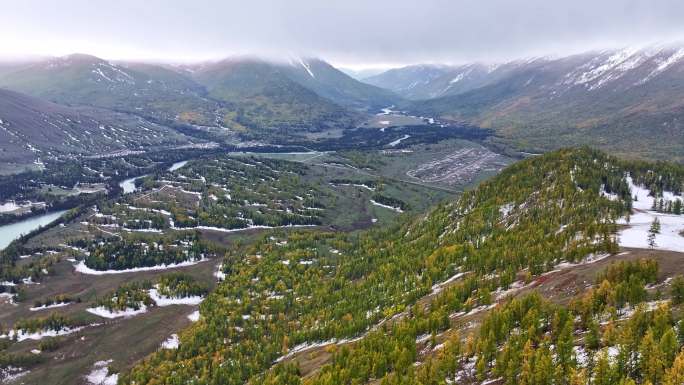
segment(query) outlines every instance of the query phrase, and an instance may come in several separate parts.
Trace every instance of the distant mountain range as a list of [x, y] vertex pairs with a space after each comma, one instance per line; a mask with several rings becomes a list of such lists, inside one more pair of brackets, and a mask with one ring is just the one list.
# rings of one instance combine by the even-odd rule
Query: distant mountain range
[[476, 63], [457, 66], [420, 65], [394, 69], [367, 79], [368, 83], [391, 90], [412, 101], [400, 106], [418, 115], [438, 117], [444, 120], [463, 121], [483, 127], [496, 129], [499, 136], [493, 141], [522, 150], [539, 152], [563, 146], [589, 144], [632, 157], [639, 157], [684, 160], [684, 47], [656, 47], [645, 49], [628, 49], [594, 52], [559, 58], [541, 58], [490, 65]]
[[[74, 54], [68, 56], [13, 63], [0, 63], [0, 128], [0, 159], [9, 162], [35, 161], [42, 156], [70, 153], [97, 153], [127, 149], [138, 149], [147, 146], [186, 144], [198, 141], [184, 134], [195, 135], [190, 126], [211, 127], [230, 130], [247, 138], [269, 140], [331, 129], [348, 129], [363, 121], [368, 113], [389, 105], [399, 103], [402, 99], [392, 92], [355, 80], [322, 60], [298, 58], [279, 62], [247, 57], [238, 57], [215, 62], [181, 66], [126, 62], [111, 62], [91, 55]], [[204, 139], [212, 139], [206, 135], [198, 135]]]
[[[504, 150], [540, 152], [561, 147], [587, 144], [632, 157], [684, 160], [684, 47], [654, 47], [645, 49], [628, 49], [594, 52], [558, 58], [539, 58], [496, 64], [473, 63], [454, 66], [429, 64], [393, 69], [358, 81], [320, 59], [295, 58], [277, 61], [250, 57], [234, 57], [220, 61], [178, 66], [162, 64], [114, 62], [83, 54], [18, 63], [0, 63], [0, 88], [24, 94], [2, 92], [4, 110], [0, 110], [0, 120], [14, 123], [13, 130], [25, 130], [26, 140], [20, 147], [32, 146], [43, 151], [101, 152], [101, 147], [87, 149], [90, 140], [106, 149], [140, 147], [137, 142], [126, 145], [126, 138], [110, 141], [102, 130], [91, 130], [92, 126], [120, 127], [120, 133], [133, 132], [137, 121], [165, 138], [150, 137], [142, 142], [150, 145], [189, 142], [192, 136], [206, 140], [222, 140], [217, 131], [265, 141], [304, 136], [325, 130], [354, 128], [383, 107], [394, 106], [413, 115], [437, 118], [441, 122], [462, 122], [495, 130], [496, 136], [489, 139], [489, 143]], [[58, 135], [42, 145], [35, 131], [37, 126], [45, 130], [78, 120], [92, 124], [73, 125], [70, 135], [80, 140], [77, 131], [90, 133], [86, 141], [76, 143], [63, 130], [55, 128], [49, 135]], [[6, 145], [3, 155], [13, 159], [20, 155]], [[211, 127], [210, 134], [195, 135], [205, 127]], [[18, 139], [6, 133], [5, 145]], [[43, 122], [39, 126], [19, 122]]]
[[174, 123], [233, 128], [245, 132], [280, 132], [290, 135], [297, 132], [318, 131], [330, 128], [349, 128], [362, 120], [364, 112], [399, 102], [400, 98], [389, 91], [357, 81], [319, 59], [300, 59], [278, 62], [246, 57], [233, 58], [221, 61], [190, 66], [177, 66], [136, 63], [115, 63], [89, 55], [75, 54], [33, 62], [0, 66], [0, 87], [20, 92], [56, 103], [71, 106], [91, 106], [132, 113], [162, 124]]

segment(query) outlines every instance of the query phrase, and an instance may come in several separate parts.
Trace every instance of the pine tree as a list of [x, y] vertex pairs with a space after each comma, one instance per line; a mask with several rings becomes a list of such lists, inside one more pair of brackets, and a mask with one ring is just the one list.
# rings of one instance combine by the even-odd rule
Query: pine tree
[[554, 377], [553, 362], [551, 354], [547, 345], [545, 344], [537, 350], [535, 356], [534, 379], [534, 385], [552, 385]]
[[599, 354], [598, 359], [595, 366], [593, 371], [594, 379], [592, 385], [613, 385], [613, 379], [612, 372], [610, 364], [606, 350], [602, 350]]
[[570, 374], [570, 378], [569, 385], [587, 385], [589, 382], [587, 378], [586, 369], [579, 370], [575, 369], [572, 369]]
[[650, 248], [655, 248], [657, 245], [655, 241], [656, 237], [656, 235], [660, 233], [661, 226], [658, 217], [655, 217], [649, 229], [648, 236], [648, 243]]
[[663, 374], [663, 357], [658, 345], [656, 344], [653, 333], [650, 329], [644, 337], [641, 342], [639, 350], [641, 356], [640, 361], [641, 372], [644, 379], [655, 384], [659, 384]]
[[534, 378], [534, 371], [535, 365], [534, 356], [535, 358], [534, 350], [532, 345], [532, 341], [528, 339], [524, 346], [523, 351], [521, 372], [519, 378], [519, 385], [535, 385]]
[[682, 350], [676, 357], [672, 366], [672, 367], [667, 370], [663, 379], [663, 385], [679, 385], [684, 384], [684, 350]]
[[665, 368], [671, 366], [679, 349], [679, 345], [674, 331], [672, 327], [669, 327], [665, 333], [662, 336], [659, 343], [659, 347], [662, 354], [664, 363], [663, 364]]
[[559, 379], [567, 379], [571, 368], [574, 367], [573, 356], [573, 352], [574, 340], [573, 335], [574, 327], [572, 319], [568, 319], [564, 324], [556, 342], [556, 363], [558, 376], [556, 377]]
[[675, 306], [684, 302], [684, 276], [678, 275], [671, 281], [671, 291], [672, 302]]

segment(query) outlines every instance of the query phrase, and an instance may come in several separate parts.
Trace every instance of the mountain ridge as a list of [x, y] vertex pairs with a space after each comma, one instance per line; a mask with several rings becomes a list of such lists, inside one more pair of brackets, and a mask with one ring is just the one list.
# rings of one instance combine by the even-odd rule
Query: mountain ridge
[[111, 62], [88, 54], [74, 54], [30, 63], [18, 68], [14, 67], [0, 73], [0, 86], [65, 105], [88, 105], [136, 114], [163, 123], [175, 123], [217, 127], [225, 126], [242, 132], [252, 129], [259, 131], [318, 131], [328, 128], [347, 128], [355, 126], [363, 115], [399, 101], [399, 97], [388, 91], [357, 81], [320, 59], [268, 60], [255, 57], [230, 57], [222, 60], [188, 65], [164, 65], [140, 62]]
[[[421, 90], [411, 89], [403, 96], [415, 95], [419, 90], [425, 99], [409, 101], [400, 107], [414, 114], [468, 123], [496, 130], [502, 145], [530, 152], [540, 152], [567, 146], [590, 144], [626, 156], [656, 159], [684, 160], [681, 154], [684, 149], [684, 127], [681, 122], [684, 117], [684, 105], [680, 102], [684, 89], [684, 49], [677, 46], [646, 49], [608, 50], [557, 58], [542, 58], [516, 61], [488, 67], [477, 64], [456, 67], [421, 86]], [[634, 142], [641, 144], [636, 149]]]

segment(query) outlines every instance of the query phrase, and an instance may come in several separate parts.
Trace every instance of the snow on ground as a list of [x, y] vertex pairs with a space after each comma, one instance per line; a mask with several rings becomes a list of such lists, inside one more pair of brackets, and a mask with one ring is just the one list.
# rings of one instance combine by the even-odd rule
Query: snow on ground
[[592, 253], [580, 261], [576, 263], [566, 262], [562, 262], [556, 265], [553, 270], [545, 272], [542, 276], [557, 272], [561, 270], [559, 269], [564, 269], [578, 266], [583, 265], [595, 263], [609, 257], [611, 254], [606, 253], [598, 254], [594, 254]]
[[165, 264], [147, 267], [141, 267], [128, 269], [118, 270], [96, 270], [91, 268], [86, 265], [84, 261], [79, 262], [75, 267], [75, 271], [83, 274], [94, 275], [98, 275], [117, 274], [138, 272], [145, 271], [149, 271], [170, 269], [174, 268], [191, 266], [196, 264], [208, 260], [203, 258], [198, 260], [192, 260], [183, 262], [176, 264]]
[[574, 346], [573, 349], [577, 363], [579, 367], [584, 367], [587, 365], [588, 361], [588, 355], [584, 348], [581, 346]]
[[[661, 226], [660, 234], [656, 234], [654, 249], [684, 252], [684, 236], [680, 235], [680, 232], [684, 231], [684, 215], [671, 215], [652, 212], [638, 212], [630, 216], [629, 226], [623, 229], [619, 232], [620, 246], [646, 249], [650, 248], [648, 241], [649, 230], [655, 217], [659, 219]], [[627, 224], [626, 220], [622, 219], [617, 223], [622, 224]]]
[[[632, 214], [627, 222], [626, 218], [622, 218], [616, 222], [627, 226], [619, 232], [619, 246], [646, 249], [650, 248], [648, 241], [649, 230], [655, 218], [658, 218], [661, 225], [660, 233], [656, 235], [654, 249], [684, 252], [684, 236], [680, 235], [680, 232], [684, 231], [684, 215], [675, 215], [655, 212], [651, 210], [654, 198], [648, 196], [649, 192], [646, 188], [634, 185], [633, 181], [631, 177], [627, 177], [627, 181], [630, 187], [632, 197], [636, 196], [637, 200], [633, 201], [633, 208], [637, 211]], [[668, 192], [664, 193], [665, 198], [670, 200], [679, 199]]]
[[502, 218], [506, 218], [514, 208], [515, 207], [513, 203], [507, 203], [509, 204], [502, 205], [499, 210]]
[[4, 292], [2, 293], [0, 293], [0, 298], [5, 298], [7, 299], [6, 302], [11, 304], [15, 304], [14, 300], [15, 296], [15, 294]]
[[370, 200], [371, 204], [372, 204], [376, 206], [386, 208], [395, 211], [399, 213], [403, 213], [403, 210], [400, 208], [382, 204], [372, 199]]
[[179, 345], [179, 339], [178, 335], [174, 333], [166, 340], [162, 342], [161, 347], [163, 349], [177, 349]]
[[29, 340], [39, 340], [45, 337], [53, 337], [71, 334], [81, 330], [85, 327], [68, 328], [70, 327], [64, 327], [59, 330], [44, 330], [30, 333], [23, 330], [11, 330], [6, 334], [0, 335], [0, 338], [9, 338], [11, 339], [16, 337], [17, 341]]
[[[336, 186], [351, 186], [358, 187], [366, 189], [370, 191], [375, 191], [376, 189], [372, 187], [368, 186], [364, 184], [345, 183], [338, 183], [340, 184], [336, 184]], [[309, 208], [312, 209], [318, 209], [316, 208]]]
[[84, 377], [90, 385], [116, 385], [118, 381], [118, 374], [109, 374], [108, 366], [112, 361], [111, 359], [106, 361], [98, 361], [93, 364], [93, 368], [91, 372]]
[[32, 307], [28, 310], [33, 311], [37, 311], [55, 308], [66, 306], [70, 304], [70, 302], [63, 302], [61, 303], [55, 303], [51, 305], [45, 306], [47, 305], [43, 305], [39, 307]]
[[479, 313], [493, 308], [496, 307], [497, 304], [495, 302], [494, 304], [488, 305], [483, 305], [472, 309], [465, 315], [471, 315]]
[[102, 306], [91, 308], [86, 309], [86, 311], [92, 314], [105, 318], [114, 319], [112, 318], [126, 317], [126, 318], [141, 314], [147, 312], [147, 307], [141, 304], [141, 307], [137, 310], [131, 308], [121, 311], [111, 311], [106, 308]]
[[149, 295], [155, 302], [157, 306], [182, 305], [197, 305], [203, 301], [204, 297], [200, 296], [178, 297], [168, 297], [160, 294], [156, 287], [149, 290]]
[[200, 317], [200, 313], [199, 310], [196, 310], [188, 315], [187, 318], [192, 322], [196, 322], [198, 321]]
[[450, 283], [458, 279], [467, 273], [463, 272], [459, 272], [446, 280], [446, 281], [433, 285], [431, 289], [432, 290], [431, 295], [437, 294], [442, 291], [443, 288]]
[[10, 365], [10, 366], [0, 368], [0, 383], [11, 383], [30, 372], [19, 367], [15, 367]]
[[246, 231], [256, 229], [273, 229], [288, 228], [311, 227], [317, 227], [317, 225], [296, 225], [274, 226], [268, 226], [255, 225], [246, 227], [243, 228], [229, 229], [217, 227], [209, 226], [181, 227], [172, 226], [171, 229], [176, 230], [205, 230], [230, 233]]
[[328, 345], [335, 344], [338, 340], [333, 338], [333, 339], [326, 341], [317, 342], [311, 343], [307, 342], [297, 345], [288, 351], [288, 353], [282, 356], [275, 360], [275, 364], [291, 357], [296, 354], [300, 352], [306, 351], [314, 348], [323, 347]]
[[220, 281], [221, 281], [225, 280], [226, 276], [226, 275], [222, 270], [223, 267], [221, 263], [218, 267], [217, 271], [214, 274], [215, 277]]
[[653, 204], [654, 197], [649, 196], [650, 192], [649, 190], [643, 187], [635, 185], [632, 178], [627, 175], [626, 180], [630, 188], [632, 197], [636, 197], [638, 199], [633, 200], [632, 207], [639, 210], [650, 210]]
[[18, 205], [14, 202], [10, 201], [0, 205], [0, 213], [2, 213], [11, 212], [23, 207]]
[[401, 143], [404, 140], [410, 138], [410, 135], [406, 135], [406, 133], [404, 136], [394, 141], [390, 142], [387, 146], [390, 147], [394, 147]]
[[509, 288], [505, 290], [499, 288], [492, 294], [495, 294], [495, 300], [499, 301], [518, 292], [519, 291], [534, 284], [534, 282], [530, 282], [527, 286], [523, 281], [516, 281], [511, 284]]

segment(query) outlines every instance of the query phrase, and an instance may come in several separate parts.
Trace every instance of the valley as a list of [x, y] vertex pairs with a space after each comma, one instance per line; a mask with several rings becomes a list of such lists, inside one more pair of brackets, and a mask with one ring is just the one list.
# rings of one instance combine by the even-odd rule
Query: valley
[[[459, 342], [453, 338], [477, 333], [499, 310], [523, 300], [542, 307], [546, 300], [565, 307], [591, 286], [594, 274], [620, 261], [656, 260], [661, 270], [650, 285], [666, 291], [680, 271], [675, 262], [684, 250], [656, 235], [657, 247], [633, 246], [634, 238], [648, 238], [648, 230], [631, 236], [628, 231], [641, 228], [638, 214], [672, 210], [679, 195], [671, 192], [684, 174], [679, 166], [653, 173], [653, 164], [621, 161], [587, 149], [556, 152], [511, 164], [513, 160], [469, 141], [450, 139], [392, 149], [298, 153], [230, 153], [198, 151], [161, 158], [137, 154], [105, 160], [103, 164], [139, 164], [135, 180], [127, 179], [125, 191], [104, 195], [61, 218], [57, 224], [24, 237], [2, 251], [4, 291], [0, 325], [12, 325], [4, 355], [11, 363], [5, 379], [16, 378], [23, 383], [72, 383], [97, 377], [104, 381], [138, 381], [164, 376], [174, 366], [174, 376], [196, 376], [193, 370], [179, 374], [176, 360], [190, 360], [204, 366], [207, 353], [236, 357], [259, 373], [249, 381], [266, 382], [285, 369], [307, 383], [325, 383], [327, 376], [341, 376], [356, 358], [375, 351], [374, 343], [391, 344], [405, 331], [411, 334], [411, 356], [417, 370], [410, 376], [421, 376], [425, 367], [447, 359], [441, 349]], [[473, 383], [489, 376], [489, 370], [470, 367], [465, 355], [455, 372], [440, 373]], [[399, 360], [378, 373], [358, 372], [351, 376], [366, 382], [380, 375], [393, 382], [403, 369]], [[270, 328], [276, 337], [259, 337], [268, 356], [263, 360], [248, 358], [257, 351], [240, 349], [253, 344], [259, 328]], [[200, 355], [192, 347], [207, 332], [231, 343], [213, 345]], [[217, 367], [206, 374], [231, 382], [247, 380], [243, 375]], [[649, 192], [661, 188], [664, 203], [653, 205]], [[633, 209], [634, 222], [618, 219]], [[172, 281], [176, 291], [159, 292]], [[653, 288], [646, 296], [658, 300]], [[669, 226], [663, 218], [663, 238]], [[610, 322], [628, 322], [618, 316]], [[118, 182], [107, 185], [122, 190]]]
[[[175, 271], [182, 271], [211, 288], [215, 287], [224, 253], [235, 252], [273, 232], [279, 237], [298, 231], [352, 231], [378, 226], [386, 226], [399, 220], [401, 212], [417, 213], [454, 193], [425, 185], [402, 182], [363, 166], [360, 160], [343, 153], [241, 153], [225, 154], [212, 150], [189, 150], [172, 154], [133, 154], [93, 160], [80, 166], [95, 178], [106, 177], [107, 194], [91, 195], [56, 223], [41, 230], [25, 227], [24, 222], [8, 225], [21, 228], [15, 232], [2, 232], [8, 243], [20, 233], [32, 232], [2, 251], [6, 264], [2, 271], [4, 280], [1, 325], [15, 325], [22, 319], [39, 320], [56, 313], [65, 318], [43, 333], [16, 342], [5, 352], [15, 359], [11, 367], [31, 366], [30, 372], [11, 373], [26, 383], [41, 383], [49, 378], [51, 382], [69, 384], [83, 379], [97, 361], [110, 361], [110, 370], [125, 370], [158, 348], [162, 342], [193, 323], [188, 316], [197, 312], [197, 301], [177, 301], [179, 305], [146, 305], [145, 311], [139, 312], [125, 306], [115, 311], [95, 310], [99, 301], [114, 290], [132, 282], [153, 282]], [[152, 244], [165, 244], [164, 249], [179, 249], [189, 236], [202, 238], [202, 257], [196, 258], [166, 252], [152, 257], [150, 250]], [[95, 256], [112, 257], [121, 252], [121, 256], [108, 262]], [[39, 216], [24, 220], [48, 224]], [[73, 173], [60, 165], [66, 176]], [[131, 255], [129, 263], [122, 259], [124, 255]], [[69, 302], [62, 303], [56, 298], [67, 298]], [[382, 149], [369, 152], [381, 155]], [[65, 212], [60, 210], [49, 219]]]
[[277, 385], [379, 384], [578, 385], [675, 385], [684, 379], [684, 227], [684, 173], [680, 119], [681, 49], [672, 46], [638, 50], [614, 50], [498, 63], [424, 64], [391, 69], [358, 81], [319, 58], [237, 56], [192, 63], [145, 63], [74, 54], [0, 66], [0, 384], [254, 384]]

